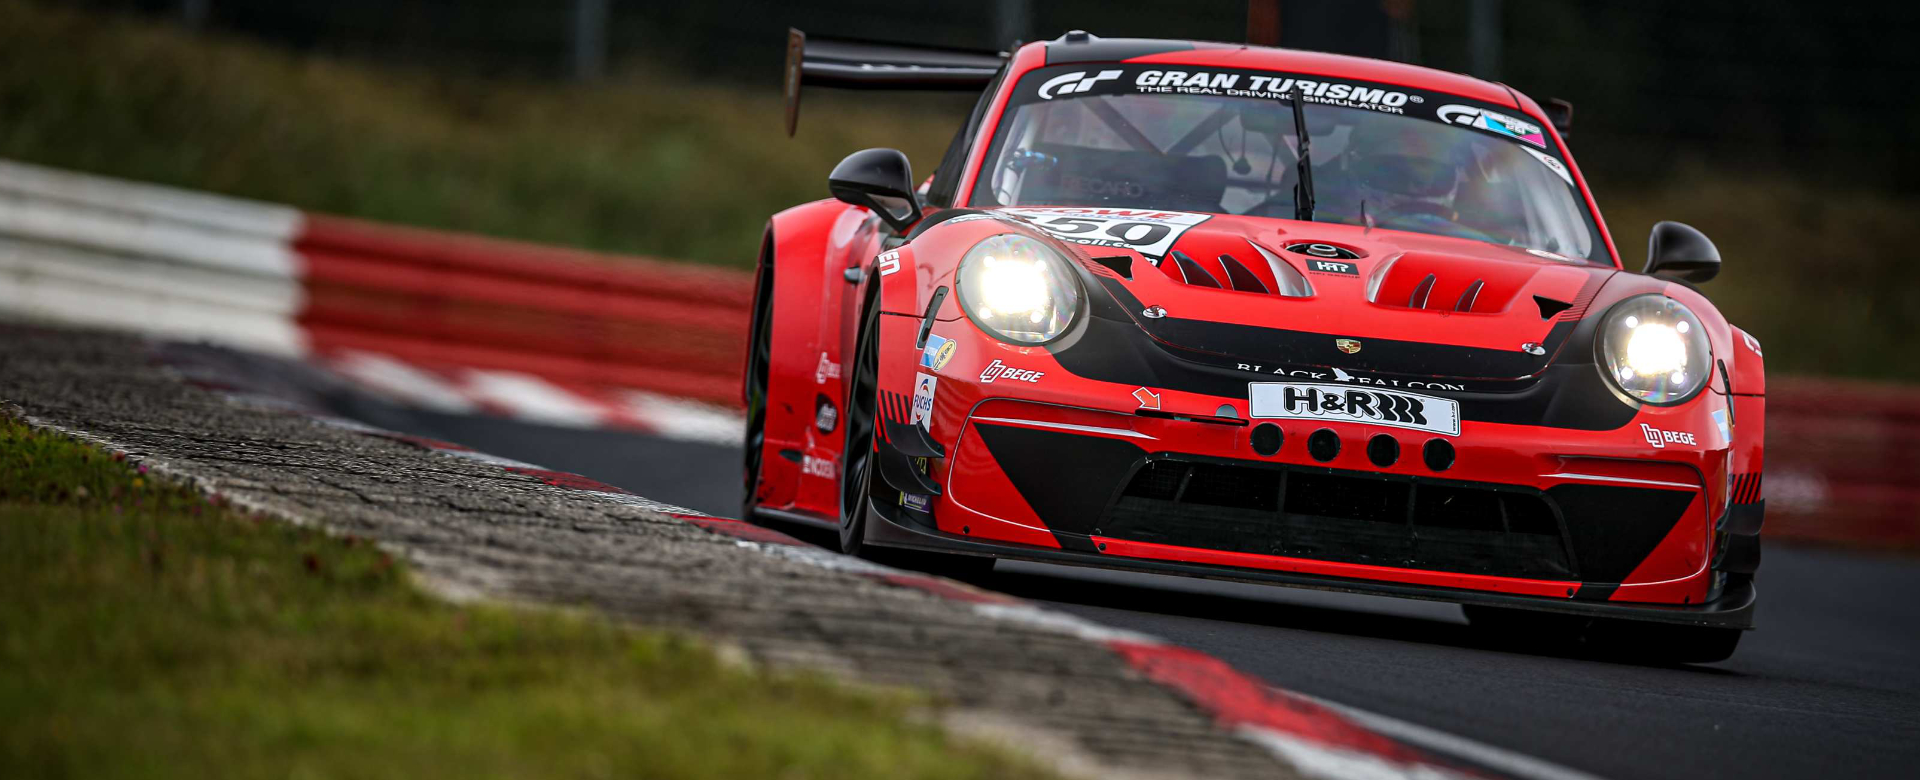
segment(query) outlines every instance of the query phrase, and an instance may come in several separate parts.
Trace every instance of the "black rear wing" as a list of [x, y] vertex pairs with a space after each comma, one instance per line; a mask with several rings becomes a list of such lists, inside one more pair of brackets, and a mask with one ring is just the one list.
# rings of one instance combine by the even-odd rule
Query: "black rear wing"
[[797, 128], [801, 88], [810, 85], [842, 88], [949, 91], [978, 91], [988, 85], [1004, 64], [1006, 55], [953, 49], [820, 38], [810, 39], [801, 30], [789, 29], [783, 81], [786, 105], [786, 130], [790, 137]]

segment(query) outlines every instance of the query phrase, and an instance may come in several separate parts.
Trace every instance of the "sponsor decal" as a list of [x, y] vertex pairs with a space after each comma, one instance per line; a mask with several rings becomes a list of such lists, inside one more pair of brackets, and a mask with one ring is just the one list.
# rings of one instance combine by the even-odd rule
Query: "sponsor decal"
[[1654, 448], [1663, 448], [1669, 443], [1675, 444], [1696, 445], [1694, 433], [1659, 429], [1642, 422], [1640, 426], [1647, 442]]
[[1388, 390], [1358, 388], [1350, 386], [1297, 383], [1249, 383], [1249, 417], [1254, 418], [1287, 419], [1311, 419], [1361, 423], [1425, 431], [1452, 436], [1460, 435], [1459, 403], [1454, 400]]
[[816, 428], [822, 433], [832, 433], [837, 425], [838, 415], [837, 408], [830, 399], [823, 395], [817, 395], [816, 402]]
[[876, 257], [879, 268], [879, 276], [883, 277], [894, 273], [899, 270], [899, 251], [888, 251]]
[[1357, 265], [1349, 262], [1334, 260], [1313, 259], [1307, 261], [1308, 270], [1313, 273], [1330, 274], [1336, 274], [1354, 276], [1358, 276]]
[[982, 372], [979, 378], [982, 383], [992, 383], [1000, 379], [1033, 383], [1045, 376], [1045, 372], [1017, 368], [1005, 365], [1001, 360], [995, 358]]
[[1144, 387], [1141, 387], [1132, 392], [1133, 397], [1139, 402], [1139, 408], [1144, 409], [1159, 410], [1161, 407], [1161, 399], [1159, 395]]
[[1355, 339], [1336, 338], [1334, 343], [1338, 351], [1347, 354], [1354, 354], [1362, 350], [1362, 345], [1360, 341]]
[[930, 334], [920, 357], [920, 366], [936, 371], [944, 367], [951, 359], [957, 350], [957, 341]]
[[1001, 209], [1005, 213], [1018, 216], [1058, 239], [1082, 245], [1131, 249], [1149, 258], [1154, 264], [1169, 251], [1180, 235], [1190, 228], [1208, 220], [1212, 215], [1145, 209], [1075, 207], [1018, 207]]
[[1741, 335], [1746, 346], [1756, 355], [1764, 357], [1764, 353], [1762, 352], [1761, 345], [1753, 336], [1741, 330]]
[[1337, 367], [1329, 369], [1330, 374], [1326, 371], [1285, 367], [1268, 368], [1260, 364], [1236, 363], [1235, 367], [1239, 370], [1269, 375], [1321, 381], [1332, 380], [1364, 385], [1455, 391], [1466, 391], [1463, 384], [1416, 380], [1403, 380], [1351, 374]]
[[1566, 165], [1556, 158], [1543, 152], [1522, 145], [1521, 150], [1527, 153], [1553, 172], [1569, 186], [1573, 186], [1574, 182]]
[[831, 480], [836, 478], [837, 472], [837, 465], [834, 460], [807, 455], [803, 459], [802, 474]]
[[[931, 496], [921, 494], [911, 494], [902, 492], [899, 501], [899, 505], [924, 513], [930, 511]], [[911, 459], [911, 466], [922, 474], [929, 474], [929, 460], [924, 457], [916, 457]]]
[[1241, 73], [1183, 70], [1143, 70], [1135, 76], [1133, 84], [1136, 92], [1247, 97], [1274, 99], [1289, 99], [1297, 89], [1308, 103], [1374, 110], [1389, 113], [1404, 113], [1404, 105], [1425, 102], [1422, 97], [1404, 92], [1337, 81]]
[[1731, 444], [1731, 428], [1726, 410], [1712, 410], [1711, 415], [1723, 441]]
[[1122, 70], [1115, 69], [1099, 71], [1097, 75], [1089, 76], [1087, 71], [1077, 71], [1052, 78], [1042, 84], [1038, 94], [1041, 99], [1050, 100], [1057, 96], [1088, 92], [1099, 82], [1117, 80], [1122, 74]]
[[1452, 104], [1442, 106], [1435, 112], [1440, 121], [1484, 130], [1520, 140], [1538, 147], [1546, 147], [1545, 138], [1541, 127], [1530, 122], [1485, 109], [1462, 105]]
[[828, 355], [823, 351], [820, 356], [816, 371], [816, 384], [823, 384], [830, 379], [839, 379], [841, 375], [841, 368], [838, 363], [830, 361]]
[[910, 424], [919, 424], [930, 432], [931, 424], [931, 415], [937, 388], [937, 378], [924, 373], [917, 373], [910, 414]]

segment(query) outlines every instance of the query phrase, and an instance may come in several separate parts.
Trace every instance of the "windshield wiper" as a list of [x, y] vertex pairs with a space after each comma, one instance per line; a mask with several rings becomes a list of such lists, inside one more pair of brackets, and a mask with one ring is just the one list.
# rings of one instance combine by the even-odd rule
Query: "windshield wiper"
[[1310, 141], [1304, 116], [1304, 90], [1296, 83], [1291, 100], [1297, 140], [1297, 180], [1295, 188], [1295, 220], [1312, 221], [1315, 206], [1313, 182], [1310, 161]]

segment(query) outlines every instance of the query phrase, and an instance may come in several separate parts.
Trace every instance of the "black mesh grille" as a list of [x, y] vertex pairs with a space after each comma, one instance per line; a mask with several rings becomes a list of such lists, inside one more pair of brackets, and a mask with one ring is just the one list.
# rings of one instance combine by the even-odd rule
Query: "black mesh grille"
[[1143, 464], [1102, 520], [1096, 534], [1126, 540], [1342, 562], [1528, 578], [1575, 579], [1559, 521], [1548, 499], [1539, 494], [1495, 485], [1394, 479], [1359, 472], [1343, 473], [1263, 464], [1256, 466], [1157, 459]]

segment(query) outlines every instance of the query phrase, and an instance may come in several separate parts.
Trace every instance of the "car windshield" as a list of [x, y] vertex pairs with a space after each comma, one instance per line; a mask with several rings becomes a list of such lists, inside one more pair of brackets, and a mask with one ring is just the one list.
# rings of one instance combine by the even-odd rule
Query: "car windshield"
[[1134, 208], [1296, 218], [1297, 140], [1290, 94], [1303, 91], [1315, 196], [1314, 220], [1472, 239], [1611, 264], [1569, 171], [1539, 127], [1490, 107], [1445, 94], [1251, 71], [1128, 66], [1097, 71], [1067, 67], [1037, 69], [1017, 87], [970, 201], [973, 206], [1066, 206]]

